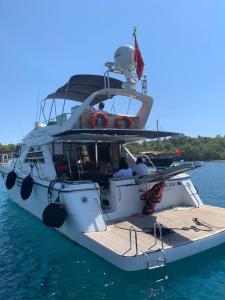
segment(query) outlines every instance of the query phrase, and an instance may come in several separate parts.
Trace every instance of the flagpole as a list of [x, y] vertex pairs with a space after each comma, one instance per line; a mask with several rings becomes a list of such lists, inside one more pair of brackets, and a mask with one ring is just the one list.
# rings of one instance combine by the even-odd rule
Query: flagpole
[[136, 37], [137, 27], [135, 25], [133, 28], [133, 37], [135, 38]]
[[137, 31], [137, 27], [135, 26], [133, 26], [133, 35], [135, 46], [134, 54], [135, 68], [137, 69], [136, 52], [136, 43], [137, 33], [136, 35]]

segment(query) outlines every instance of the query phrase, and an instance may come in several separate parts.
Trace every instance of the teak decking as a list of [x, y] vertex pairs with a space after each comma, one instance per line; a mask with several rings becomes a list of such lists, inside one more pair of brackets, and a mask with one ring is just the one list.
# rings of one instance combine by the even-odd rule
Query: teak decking
[[[138, 254], [149, 251], [149, 248], [154, 244], [155, 240], [154, 235], [147, 233], [150, 230], [147, 228], [152, 228], [155, 220], [163, 227], [172, 228], [174, 231], [162, 237], [165, 250], [166, 249], [208, 237], [220, 232], [225, 231], [225, 208], [215, 207], [207, 205], [204, 205], [199, 208], [181, 207], [155, 213], [150, 216], [141, 215], [128, 217], [109, 224], [107, 230], [103, 232], [91, 232], [84, 234], [117, 254], [127, 256], [132, 256], [136, 254], [134, 232], [132, 232], [132, 249], [130, 249], [129, 229], [132, 225], [137, 231]], [[211, 227], [212, 231], [203, 226], [197, 225], [193, 222], [192, 218], [198, 218], [199, 221]], [[192, 225], [200, 229], [198, 232], [193, 229], [185, 230], [181, 230], [181, 228], [186, 227], [190, 228]], [[160, 240], [157, 240], [157, 245], [154, 249], [158, 249], [161, 245]]]

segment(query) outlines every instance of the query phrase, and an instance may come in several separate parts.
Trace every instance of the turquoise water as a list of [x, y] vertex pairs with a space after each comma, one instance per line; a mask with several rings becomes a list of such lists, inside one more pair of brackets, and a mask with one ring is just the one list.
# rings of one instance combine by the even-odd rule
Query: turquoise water
[[[37, 299], [117, 299], [137, 299], [225, 299], [225, 245], [170, 265], [165, 268], [152, 273], [146, 271], [130, 272], [121, 271], [111, 265], [95, 255], [66, 239], [56, 232], [46, 227], [38, 220], [9, 200], [0, 180], [0, 299], [4, 300]], [[203, 167], [191, 172], [192, 179], [206, 203], [225, 207], [225, 162], [208, 163]], [[166, 281], [154, 282], [166, 276], [170, 278]]]

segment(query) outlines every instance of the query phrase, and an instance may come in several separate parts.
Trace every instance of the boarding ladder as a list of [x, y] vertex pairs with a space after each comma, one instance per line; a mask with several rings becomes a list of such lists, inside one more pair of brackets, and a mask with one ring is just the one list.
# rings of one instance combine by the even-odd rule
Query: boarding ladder
[[[147, 251], [143, 254], [146, 256], [147, 262], [147, 268], [149, 269], [153, 269], [165, 267], [167, 264], [166, 257], [164, 251], [164, 246], [162, 236], [162, 228], [160, 224], [156, 221], [155, 223], [154, 221], [154, 228], [153, 226], [154, 232], [154, 237], [155, 239], [154, 244], [149, 247], [148, 251]], [[151, 253], [157, 253], [155, 252], [159, 252], [161, 253], [161, 257], [158, 258], [155, 262], [155, 263], [149, 260], [148, 254]], [[158, 245], [158, 239], [160, 243], [160, 245], [158, 248], [155, 248]], [[159, 236], [158, 237], [157, 230], [158, 229]], [[154, 247], [155, 249], [153, 249]]]
[[[162, 236], [162, 228], [160, 224], [156, 221], [153, 228], [154, 230], [154, 237], [155, 239], [154, 244], [149, 247], [148, 251], [142, 253], [145, 255], [147, 262], [147, 268], [150, 269], [154, 269], [164, 267], [167, 265], [166, 257], [164, 251], [164, 246]], [[131, 225], [129, 229], [129, 248], [124, 254], [124, 255], [128, 252], [133, 249], [133, 243], [135, 246], [135, 252], [134, 256], [136, 256], [139, 254], [138, 243], [137, 235], [137, 231], [133, 225]], [[157, 253], [155, 252], [160, 252], [161, 254], [159, 258], [154, 262], [149, 260], [148, 254], [153, 253]], [[154, 250], [152, 249], [158, 245], [158, 239], [160, 242], [160, 246]], [[159, 236], [158, 237], [157, 230], [158, 229]], [[134, 237], [134, 244], [133, 242], [133, 238], [131, 237]]]
[[[145, 255], [147, 263], [147, 270], [153, 270], [163, 268], [164, 271], [162, 276], [161, 274], [156, 280], [155, 278], [154, 282], [157, 283], [163, 282], [168, 280], [168, 276], [166, 273], [166, 268], [165, 268], [167, 265], [166, 257], [164, 251], [164, 246], [162, 236], [162, 229], [161, 224], [156, 221], [155, 223], [154, 221], [154, 228], [153, 226], [154, 232], [154, 236], [155, 240], [153, 245], [145, 252], [143, 254]], [[156, 252], [160, 252], [160, 257], [158, 257], [155, 261], [153, 260], [150, 261], [150, 256], [149, 258], [148, 254], [153, 253], [158, 253]], [[154, 246], [155, 248], [158, 244], [158, 241], [159, 239], [160, 245], [157, 249], [156, 247], [153, 251]], [[157, 228], [158, 229], [159, 237], [158, 239]]]
[[[167, 266], [166, 255], [165, 257], [162, 235], [162, 228], [160, 224], [156, 221], [153, 228], [154, 230], [154, 236], [155, 240], [153, 245], [146, 252], [142, 252], [146, 259], [147, 265], [147, 270], [150, 270], [162, 268]], [[133, 249], [133, 243], [135, 247], [135, 252], [134, 256], [136, 256], [140, 253], [141, 255], [141, 253], [138, 248], [138, 246], [137, 231], [133, 225], [131, 225], [129, 229], [129, 248], [124, 254], [124, 255], [128, 252]], [[156, 252], [160, 252], [161, 255], [154, 261], [150, 260], [149, 255], [147, 254], [154, 253], [158, 253]], [[153, 281], [155, 282], [159, 282], [168, 280], [168, 277], [165, 272], [162, 276], [156, 280]], [[161, 245], [157, 248], [153, 250], [153, 248], [157, 246], [158, 242], [159, 239]], [[158, 229], [159, 237], [158, 239], [157, 228]], [[134, 239], [134, 244], [133, 241], [133, 237]], [[164, 270], [165, 271], [165, 267]]]

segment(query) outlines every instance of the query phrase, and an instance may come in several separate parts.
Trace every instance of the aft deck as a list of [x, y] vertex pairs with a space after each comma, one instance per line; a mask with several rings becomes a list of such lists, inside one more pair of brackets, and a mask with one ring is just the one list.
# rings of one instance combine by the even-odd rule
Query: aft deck
[[[165, 211], [157, 212], [150, 216], [142, 215], [136, 215], [132, 216], [112, 222], [107, 226], [107, 230], [102, 232], [91, 232], [85, 233], [86, 236], [115, 253], [122, 256], [132, 256], [136, 255], [135, 238], [135, 234], [132, 230], [132, 247], [130, 247], [130, 229], [132, 225], [137, 233], [137, 241], [138, 255], [161, 248], [161, 243], [158, 233], [157, 244], [153, 247], [155, 240], [154, 234], [149, 233], [152, 229], [155, 221], [161, 224], [162, 228], [173, 229], [162, 236], [163, 248], [164, 250], [175, 247], [209, 237], [221, 232], [225, 231], [225, 208], [215, 207], [207, 205], [204, 205], [198, 208], [186, 207], [179, 207]], [[207, 226], [198, 225], [192, 220], [196, 217], [199, 221]]]

